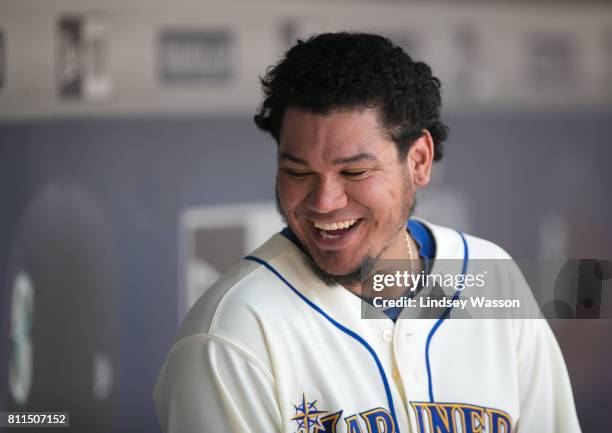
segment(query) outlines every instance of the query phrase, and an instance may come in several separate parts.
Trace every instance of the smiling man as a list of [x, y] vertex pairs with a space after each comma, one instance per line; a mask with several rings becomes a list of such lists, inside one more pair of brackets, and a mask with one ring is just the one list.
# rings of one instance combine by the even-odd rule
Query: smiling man
[[[185, 319], [159, 375], [154, 397], [163, 432], [315, 432], [382, 433], [403, 432], [440, 433], [579, 432], [571, 388], [561, 353], [545, 320], [451, 320], [452, 306], [433, 317], [413, 318], [402, 307], [382, 310], [376, 320], [362, 318], [363, 303], [371, 300], [362, 283], [383, 259], [403, 259], [412, 274], [432, 273], [448, 260], [456, 275], [465, 276], [474, 259], [511, 259], [500, 247], [484, 240], [420, 220], [408, 220], [415, 203], [415, 190], [428, 184], [433, 161], [441, 160], [448, 128], [440, 121], [440, 83], [425, 63], [413, 61], [403, 50], [379, 35], [338, 33], [318, 35], [294, 46], [262, 79], [264, 100], [254, 122], [277, 142], [278, 169], [276, 191], [278, 208], [288, 227], [233, 267], [194, 306]], [[487, 276], [490, 284], [525, 285], [519, 271], [501, 267]], [[390, 298], [401, 295], [396, 287]]]
[[403, 158], [399, 158], [397, 147], [380, 126], [378, 111], [373, 108], [335, 108], [325, 115], [312, 113], [292, 106], [285, 111], [279, 145], [277, 189], [278, 208], [310, 258], [314, 270], [324, 281], [342, 284], [359, 295], [359, 284], [363, 267], [371, 266], [377, 259], [392, 258], [408, 258], [405, 227], [409, 212], [414, 202], [414, 188], [428, 182], [433, 152], [431, 135], [425, 131]]

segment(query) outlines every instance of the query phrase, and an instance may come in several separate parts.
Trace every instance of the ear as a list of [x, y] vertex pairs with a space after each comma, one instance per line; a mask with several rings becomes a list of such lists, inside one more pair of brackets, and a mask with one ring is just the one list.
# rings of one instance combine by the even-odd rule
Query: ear
[[433, 140], [429, 131], [427, 130], [423, 130], [423, 135], [414, 141], [407, 154], [407, 162], [410, 169], [413, 182], [416, 187], [421, 187], [427, 185], [430, 180], [431, 169], [433, 161], [434, 149]]

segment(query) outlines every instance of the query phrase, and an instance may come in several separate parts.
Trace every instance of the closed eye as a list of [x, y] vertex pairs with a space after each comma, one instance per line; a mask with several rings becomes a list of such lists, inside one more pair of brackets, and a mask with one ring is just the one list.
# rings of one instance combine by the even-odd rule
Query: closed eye
[[301, 171], [287, 168], [283, 170], [291, 177], [297, 179], [301, 179], [312, 174], [312, 173], [304, 171]]
[[363, 169], [365, 170], [345, 170], [341, 172], [342, 175], [349, 178], [359, 178], [364, 177], [371, 171], [367, 169]]

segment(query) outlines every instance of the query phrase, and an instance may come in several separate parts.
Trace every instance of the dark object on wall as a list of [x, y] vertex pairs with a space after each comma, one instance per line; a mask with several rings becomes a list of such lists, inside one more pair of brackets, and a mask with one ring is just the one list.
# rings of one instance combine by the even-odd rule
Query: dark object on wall
[[109, 28], [104, 14], [86, 14], [75, 16], [67, 16], [60, 19], [58, 26], [57, 76], [59, 96], [64, 99], [77, 100], [92, 100], [104, 98], [110, 94], [111, 86], [109, 63], [109, 49], [108, 36]]
[[183, 29], [163, 30], [159, 36], [158, 47], [159, 76], [161, 83], [170, 85], [181, 84], [216, 84], [227, 81], [235, 74], [233, 62], [233, 37], [228, 31], [195, 30]]
[[107, 221], [102, 208], [82, 188], [61, 183], [44, 186], [32, 199], [26, 211], [15, 243], [9, 273], [12, 284], [6, 311], [1, 314], [10, 317], [8, 326], [9, 356], [9, 411], [49, 411], [70, 413], [70, 426], [77, 431], [104, 432], [115, 431], [117, 422], [117, 377], [119, 354], [118, 255], [111, 226]]
[[77, 17], [67, 17], [60, 20], [58, 31], [59, 42], [58, 47], [57, 67], [58, 73], [58, 87], [59, 95], [64, 98], [80, 98], [82, 94], [82, 78], [81, 53], [80, 49], [81, 43], [81, 20]]

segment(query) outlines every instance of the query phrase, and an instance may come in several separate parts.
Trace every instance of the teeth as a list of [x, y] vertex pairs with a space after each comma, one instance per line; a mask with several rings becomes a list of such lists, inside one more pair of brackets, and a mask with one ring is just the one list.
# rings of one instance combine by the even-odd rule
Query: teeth
[[348, 228], [355, 224], [357, 222], [356, 218], [351, 220], [343, 221], [331, 223], [328, 223], [314, 222], [315, 227], [319, 229], [331, 231], [329, 230], [335, 230]]
[[335, 239], [340, 237], [340, 235], [331, 235], [329, 234], [325, 231], [321, 230], [320, 232], [323, 238], [328, 239]]

